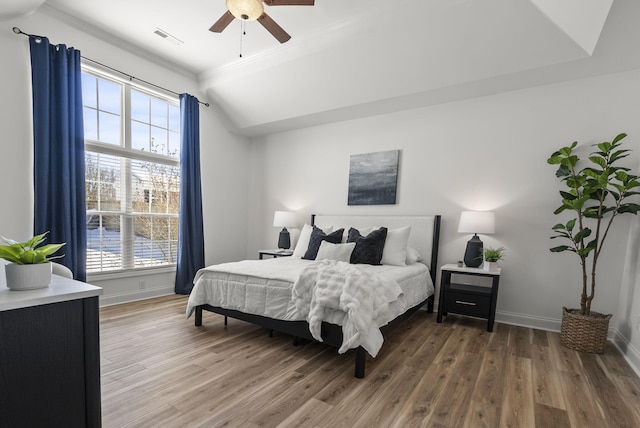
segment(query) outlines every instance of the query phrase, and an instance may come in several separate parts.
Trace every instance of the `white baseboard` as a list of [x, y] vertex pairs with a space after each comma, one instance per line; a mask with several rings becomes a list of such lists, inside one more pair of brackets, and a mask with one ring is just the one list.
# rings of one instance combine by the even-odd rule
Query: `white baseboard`
[[157, 297], [175, 294], [174, 287], [172, 286], [167, 286], [165, 287], [153, 288], [142, 290], [136, 290], [132, 292], [113, 294], [108, 294], [100, 296], [99, 303], [100, 307], [104, 307], [119, 304], [142, 300]]
[[634, 371], [636, 375], [640, 377], [640, 351], [633, 346], [617, 329], [614, 330], [610, 329], [609, 333], [609, 337], [613, 344], [617, 348]]
[[558, 332], [560, 331], [561, 323], [561, 319], [542, 317], [508, 312], [496, 311], [496, 322], [544, 330]]

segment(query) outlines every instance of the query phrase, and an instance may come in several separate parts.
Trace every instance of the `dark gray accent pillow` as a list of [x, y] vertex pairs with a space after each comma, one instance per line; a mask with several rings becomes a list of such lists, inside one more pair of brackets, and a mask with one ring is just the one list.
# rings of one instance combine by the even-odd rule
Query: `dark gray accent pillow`
[[355, 242], [356, 245], [351, 255], [350, 263], [355, 264], [363, 264], [380, 265], [383, 253], [387, 232], [387, 227], [382, 227], [371, 232], [365, 237], [362, 236], [358, 230], [350, 227], [348, 235], [347, 242]]
[[309, 260], [315, 260], [317, 256], [318, 251], [322, 241], [326, 241], [335, 244], [341, 243], [344, 230], [343, 228], [337, 230], [327, 235], [323, 230], [313, 225], [313, 229], [309, 241], [309, 245], [305, 254], [302, 258]]

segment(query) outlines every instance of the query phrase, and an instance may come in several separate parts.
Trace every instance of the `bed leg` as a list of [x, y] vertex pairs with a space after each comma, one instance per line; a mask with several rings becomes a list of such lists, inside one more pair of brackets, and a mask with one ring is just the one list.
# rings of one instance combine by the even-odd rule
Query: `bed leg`
[[355, 359], [355, 372], [354, 376], [357, 378], [364, 378], [365, 376], [366, 354], [364, 348], [359, 347], [354, 351], [356, 352]]
[[227, 326], [228, 324], [228, 318], [226, 314], [224, 317], [224, 325]]
[[433, 313], [434, 309], [434, 296], [431, 296], [427, 303], [427, 312], [429, 313]]
[[196, 307], [195, 320], [195, 326], [202, 326], [202, 308], [199, 306]]
[[269, 337], [273, 338], [271, 337], [273, 337], [273, 329], [270, 329], [269, 332]]

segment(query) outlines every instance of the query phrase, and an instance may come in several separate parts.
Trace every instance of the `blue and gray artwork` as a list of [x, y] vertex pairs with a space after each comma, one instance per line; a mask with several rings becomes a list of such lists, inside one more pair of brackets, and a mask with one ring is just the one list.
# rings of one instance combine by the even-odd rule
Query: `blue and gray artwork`
[[389, 151], [352, 155], [350, 159], [349, 187], [348, 198], [348, 205], [373, 205], [396, 204], [396, 194], [399, 150]]

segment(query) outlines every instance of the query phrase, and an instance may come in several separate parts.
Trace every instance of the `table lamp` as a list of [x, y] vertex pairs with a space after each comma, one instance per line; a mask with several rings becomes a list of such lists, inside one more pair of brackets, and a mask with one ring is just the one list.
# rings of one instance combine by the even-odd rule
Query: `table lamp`
[[280, 211], [275, 211], [273, 223], [273, 227], [283, 227], [283, 228], [279, 235], [278, 248], [285, 250], [290, 248], [290, 234], [286, 227], [295, 227], [297, 224], [297, 219], [296, 214], [292, 212]]
[[478, 236], [478, 233], [485, 234], [491, 234], [495, 233], [495, 216], [494, 212], [469, 211], [463, 211], [460, 216], [458, 233], [473, 233], [474, 235], [467, 243], [464, 258], [464, 262], [467, 267], [479, 267], [483, 261], [483, 243]]

